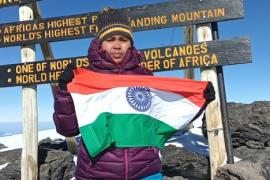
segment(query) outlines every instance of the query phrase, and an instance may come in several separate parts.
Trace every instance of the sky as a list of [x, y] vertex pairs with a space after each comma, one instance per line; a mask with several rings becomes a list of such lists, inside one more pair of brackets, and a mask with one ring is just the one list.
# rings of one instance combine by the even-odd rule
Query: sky
[[[218, 23], [219, 33], [220, 40], [228, 40], [237, 37], [247, 36], [251, 39], [252, 57], [252, 63], [246, 64], [223, 66], [227, 101], [241, 103], [251, 103], [255, 101], [270, 101], [270, 90], [269, 71], [270, 63], [268, 56], [270, 50], [269, 41], [270, 23], [269, 19], [270, 17], [269, 13], [270, 1], [262, 1], [244, 0], [244, 9], [245, 19], [225, 21]], [[47, 18], [91, 12], [99, 11], [104, 7], [110, 6], [116, 8], [126, 7], [161, 2], [168, 2], [165, 0], [138, 0], [134, 1], [118, 0], [101, 0], [97, 1], [81, 0], [72, 1], [66, 0], [42, 0], [39, 3], [43, 18]], [[175, 27], [171, 28], [139, 32], [134, 32], [134, 39], [136, 48], [138, 49], [184, 44], [183, 35], [183, 27]], [[22, 121], [23, 112], [22, 107], [22, 87], [7, 87], [5, 88], [0, 88], [0, 122]], [[86, 55], [91, 38], [86, 38], [77, 40], [61, 41], [51, 43], [54, 56], [57, 59], [66, 57], [70, 57]], [[38, 85], [37, 91], [38, 113], [38, 121], [52, 121], [53, 107], [53, 99], [50, 87], [47, 83], [43, 85]], [[0, 65], [15, 64], [21, 62], [20, 47], [16, 46], [14, 47], [8, 47], [0, 48]], [[18, 6], [0, 8], [0, 24], [19, 21]], [[183, 77], [183, 71], [168, 71], [154, 74], [158, 76], [168, 76]], [[43, 56], [39, 45], [36, 45], [36, 60], [42, 60]], [[196, 79], [200, 80], [200, 69], [196, 69]]]

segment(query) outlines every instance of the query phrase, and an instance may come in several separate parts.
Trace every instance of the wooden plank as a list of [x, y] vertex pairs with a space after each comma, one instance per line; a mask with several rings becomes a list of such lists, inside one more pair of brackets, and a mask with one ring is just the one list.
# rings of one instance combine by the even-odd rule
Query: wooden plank
[[11, 6], [24, 4], [31, 3], [38, 1], [40, 0], [0, 0], [0, 8], [5, 7]]
[[[134, 32], [141, 31], [164, 28], [182, 26], [207, 22], [222, 21], [243, 18], [243, 0], [182, 0], [180, 1], [175, 1], [130, 7], [126, 8], [122, 8], [122, 10], [127, 12], [131, 19], [131, 26]], [[91, 12], [89, 13], [44, 19], [45, 20], [39, 20], [24, 22], [19, 22], [3, 24], [0, 25], [0, 47], [23, 45], [24, 44], [32, 44], [46, 42], [60, 41], [90, 37], [95, 37], [97, 30], [96, 21], [98, 12]]]
[[[211, 67], [221, 65], [231, 65], [236, 64], [251, 63], [251, 53], [250, 40], [244, 37], [230, 40], [216, 41], [211, 41], [207, 42], [183, 45], [161, 47], [139, 50], [145, 55], [145, 60], [140, 64], [154, 72], [176, 70], [191, 68]], [[86, 67], [89, 65], [88, 58], [84, 56], [79, 57], [65, 58], [49, 61], [40, 61], [31, 63], [4, 65], [0, 66], [0, 87], [19, 86], [21, 85], [38, 84], [57, 82], [58, 77], [63, 69], [72, 61], [76, 62], [78, 67]]]
[[195, 68], [210, 67], [222, 65], [231, 65], [236, 64], [251, 63], [251, 49], [250, 42], [249, 38], [242, 37], [244, 38], [236, 38], [231, 40], [215, 41], [199, 43], [172, 46], [156, 48], [144, 49], [140, 50], [144, 55], [146, 61], [141, 63], [150, 70], [154, 72], [186, 69]]

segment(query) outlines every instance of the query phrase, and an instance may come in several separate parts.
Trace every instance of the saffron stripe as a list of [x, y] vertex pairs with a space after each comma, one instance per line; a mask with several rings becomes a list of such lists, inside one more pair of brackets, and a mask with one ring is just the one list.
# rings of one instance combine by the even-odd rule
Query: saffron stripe
[[203, 95], [203, 90], [207, 87], [207, 82], [191, 80], [187, 79], [162, 77], [149, 76], [141, 75], [140, 76], [136, 75], [118, 75], [98, 73], [81, 68], [77, 68], [74, 72], [75, 73], [75, 77], [72, 82], [68, 84], [68, 91], [71, 92], [83, 94], [92, 94], [104, 91], [116, 87], [141, 86], [152, 88], [164, 91], [169, 91], [183, 96], [195, 104], [201, 107], [205, 102]]

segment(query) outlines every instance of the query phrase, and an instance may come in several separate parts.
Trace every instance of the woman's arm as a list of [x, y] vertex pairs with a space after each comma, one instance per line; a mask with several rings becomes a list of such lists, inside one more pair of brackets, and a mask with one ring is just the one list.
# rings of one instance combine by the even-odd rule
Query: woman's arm
[[76, 115], [73, 101], [71, 95], [67, 91], [63, 90], [62, 91], [59, 87], [55, 87], [55, 91], [54, 110], [53, 119], [56, 127], [56, 131], [60, 134], [67, 137], [75, 136], [79, 134], [79, 131], [77, 119]]

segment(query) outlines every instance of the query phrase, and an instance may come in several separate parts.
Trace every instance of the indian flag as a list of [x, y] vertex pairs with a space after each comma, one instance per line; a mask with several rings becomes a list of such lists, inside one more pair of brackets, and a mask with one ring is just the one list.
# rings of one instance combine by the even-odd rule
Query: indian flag
[[167, 140], [178, 130], [184, 127], [202, 113], [205, 102], [203, 95], [203, 91], [206, 87], [208, 83], [206, 82], [175, 78], [159, 77], [139, 75], [117, 75], [98, 73], [83, 69], [78, 68], [74, 71], [75, 76], [72, 82], [68, 84], [68, 89], [73, 99], [78, 122], [80, 128], [80, 132], [89, 153], [93, 158], [110, 146], [123, 147], [137, 147], [154, 146], [162, 148]]

